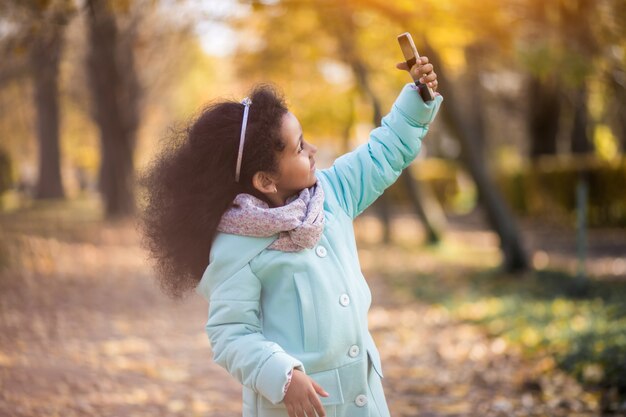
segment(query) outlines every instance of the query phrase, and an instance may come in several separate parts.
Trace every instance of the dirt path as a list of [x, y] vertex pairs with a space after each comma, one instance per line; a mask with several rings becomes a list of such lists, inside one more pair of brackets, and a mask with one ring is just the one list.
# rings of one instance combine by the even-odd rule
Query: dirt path
[[206, 316], [206, 304], [197, 296], [182, 303], [172, 302], [160, 294], [144, 261], [144, 256], [132, 232], [105, 229], [103, 240], [96, 244], [27, 237], [20, 242], [22, 249], [33, 254], [22, 259], [30, 264], [16, 272], [4, 271], [2, 277], [2, 303], [0, 320], [0, 416], [235, 416], [238, 411], [239, 389], [226, 373], [211, 361], [207, 339], [203, 332], [203, 321]]
[[[9, 245], [12, 267], [0, 271], [0, 416], [54, 416], [194, 416], [215, 417], [240, 415], [240, 387], [227, 373], [212, 362], [208, 342], [203, 330], [207, 304], [197, 295], [181, 303], [167, 300], [156, 287], [135, 233], [128, 225], [94, 228], [86, 239], [80, 233], [64, 238], [6, 234], [13, 242]], [[441, 309], [413, 302], [395, 294], [373, 273], [369, 276], [375, 302], [370, 316], [372, 330], [382, 353], [388, 399], [394, 417], [425, 416], [594, 416], [598, 395], [585, 392], [569, 378], [557, 373], [541, 376], [542, 362], [527, 363], [501, 340], [489, 340], [474, 327], [454, 322]]]

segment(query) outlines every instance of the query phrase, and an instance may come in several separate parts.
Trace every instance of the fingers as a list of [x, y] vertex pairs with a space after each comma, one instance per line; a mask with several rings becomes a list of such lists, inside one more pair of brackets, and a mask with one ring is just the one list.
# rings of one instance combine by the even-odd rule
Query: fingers
[[436, 90], [437, 86], [438, 86], [437, 75], [433, 72], [427, 76], [420, 78], [420, 82], [424, 84], [427, 84], [431, 89]]
[[[314, 393], [309, 397], [309, 399], [318, 416], [321, 417], [325, 417], [326, 413], [324, 408], [318, 396]], [[315, 416], [315, 414], [312, 415]]]
[[411, 69], [411, 75], [417, 78], [421, 78], [432, 73], [434, 68], [432, 64], [426, 64], [419, 67], [415, 66]]
[[[315, 409], [309, 404], [304, 410], [305, 413], [306, 411], [306, 417], [316, 417], [319, 415], [317, 414], [316, 413], [316, 409]], [[321, 415], [318, 416], [322, 417]]]
[[427, 63], [422, 65], [418, 68], [414, 67], [411, 69], [411, 73], [414, 78], [418, 79], [420, 83], [428, 85], [431, 89], [436, 90], [438, 86], [437, 75], [434, 71], [433, 64]]
[[313, 387], [316, 393], [324, 397], [328, 397], [329, 395], [322, 387], [313, 380], [311, 380], [312, 384]]
[[431, 82], [436, 80], [437, 78], [437, 77], [436, 73], [432, 72], [426, 74], [421, 77], [422, 82], [426, 83], [427, 82]]
[[437, 76], [436, 73], [432, 72], [427, 75], [424, 75], [419, 78], [419, 81], [424, 84], [434, 82], [437, 80]]
[[329, 395], [323, 388], [312, 379], [306, 375], [295, 372], [293, 378], [283, 401], [286, 407], [287, 411], [289, 417], [325, 417], [326, 413], [320, 399], [320, 396], [328, 397]]
[[317, 404], [307, 404], [300, 407], [295, 407], [287, 408], [288, 413], [289, 417], [326, 417], [326, 413], [324, 408], [318, 400]]
[[303, 401], [293, 404], [285, 404], [287, 412], [289, 417], [326, 417], [326, 413], [324, 408], [319, 398], [315, 393], [311, 393], [310, 397], [301, 400]]
[[308, 398], [313, 406], [319, 417], [325, 417], [326, 415], [325, 410], [322, 404], [318, 395], [325, 397], [329, 397], [330, 394], [323, 389], [318, 383], [311, 379], [312, 386], [314, 390], [313, 394]]
[[[421, 56], [417, 61], [413, 68], [419, 68], [429, 63], [429, 58], [426, 56]], [[396, 64], [396, 68], [402, 70], [408, 71], [410, 70], [407, 63], [405, 61]]]
[[429, 58], [426, 56], [421, 56], [418, 61], [413, 67], [409, 69], [407, 62], [401, 62], [396, 64], [396, 69], [402, 70], [409, 71], [414, 79], [419, 80], [419, 82], [427, 85], [434, 90], [438, 87], [437, 75], [434, 71], [433, 65], [429, 63]]
[[294, 404], [285, 404], [286, 406], [287, 412], [289, 417], [307, 417], [307, 415], [306, 415], [303, 407], [303, 403], [299, 403], [297, 402]]

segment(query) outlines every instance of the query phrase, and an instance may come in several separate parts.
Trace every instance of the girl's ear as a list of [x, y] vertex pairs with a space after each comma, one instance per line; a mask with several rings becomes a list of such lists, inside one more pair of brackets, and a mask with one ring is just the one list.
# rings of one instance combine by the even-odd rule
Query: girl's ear
[[263, 171], [258, 171], [253, 175], [252, 182], [253, 187], [260, 192], [264, 194], [272, 194], [277, 192], [277, 184], [276, 180], [273, 175]]

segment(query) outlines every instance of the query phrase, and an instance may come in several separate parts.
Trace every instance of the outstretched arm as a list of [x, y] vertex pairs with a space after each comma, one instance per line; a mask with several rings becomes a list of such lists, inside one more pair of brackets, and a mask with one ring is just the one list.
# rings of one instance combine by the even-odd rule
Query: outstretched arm
[[[421, 141], [428, 131], [429, 125], [434, 119], [443, 100], [442, 96], [437, 94], [434, 100], [425, 103], [420, 96], [414, 84], [407, 84], [403, 89], [393, 105], [390, 113], [382, 119], [381, 126], [373, 130], [367, 143], [337, 159], [331, 168], [317, 172], [327, 196], [334, 197], [340, 206], [353, 218], [357, 216], [378, 198], [388, 186], [394, 183], [404, 169], [415, 159], [421, 148]], [[433, 88], [437, 87], [436, 75], [426, 56], [421, 58], [423, 63], [419, 68], [416, 64], [410, 71], [418, 71], [421, 79]], [[398, 64], [398, 69], [406, 69], [406, 63]]]

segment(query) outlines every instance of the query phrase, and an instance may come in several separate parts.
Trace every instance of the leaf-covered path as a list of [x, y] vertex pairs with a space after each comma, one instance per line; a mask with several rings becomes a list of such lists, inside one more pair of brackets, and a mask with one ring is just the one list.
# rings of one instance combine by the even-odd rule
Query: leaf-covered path
[[[2, 219], [4, 249], [10, 261], [0, 274], [0, 416], [74, 416], [236, 416], [240, 414], [240, 387], [228, 374], [211, 361], [210, 347], [203, 330], [206, 313], [206, 303], [195, 294], [182, 302], [169, 301], [157, 288], [132, 225], [103, 226], [88, 220], [71, 220], [79, 226], [67, 228], [62, 218], [22, 221], [18, 218]], [[559, 372], [543, 372], [550, 367], [549, 359], [525, 360], [501, 339], [488, 339], [477, 327], [453, 321], [442, 308], [416, 302], [395, 292], [373, 271], [368, 272], [374, 300], [370, 318], [370, 326], [381, 350], [386, 377], [384, 382], [393, 416], [596, 416], [598, 394], [586, 392], [570, 378]]]

